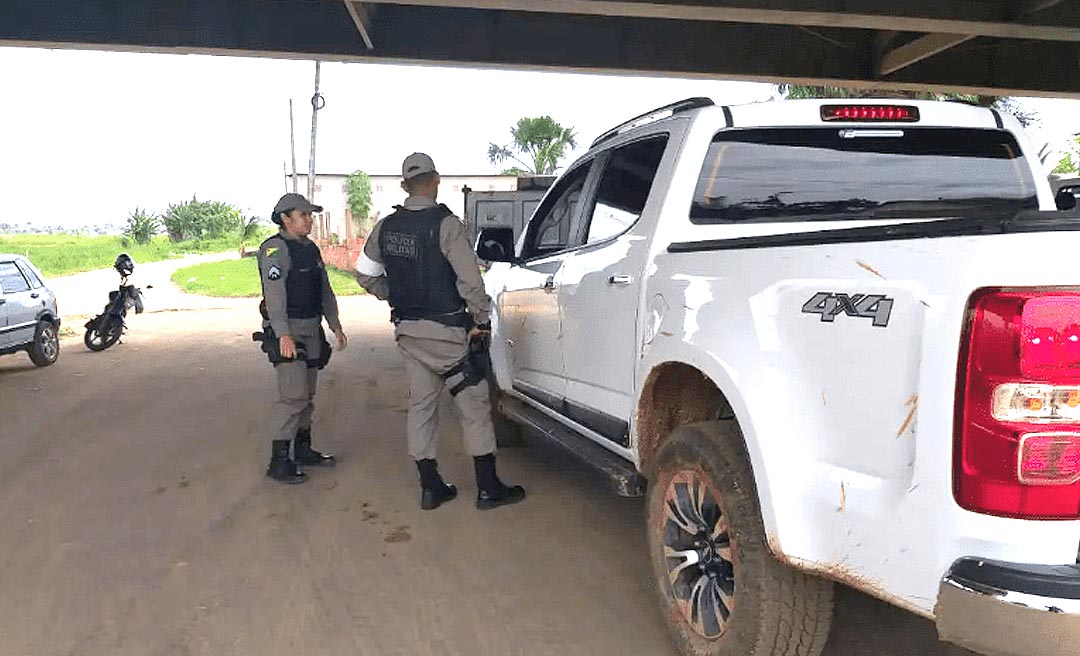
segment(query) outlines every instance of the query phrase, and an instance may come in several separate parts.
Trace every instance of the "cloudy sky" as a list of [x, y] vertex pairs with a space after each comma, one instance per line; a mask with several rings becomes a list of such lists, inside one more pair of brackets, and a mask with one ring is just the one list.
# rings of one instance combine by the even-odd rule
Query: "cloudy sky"
[[[135, 206], [157, 211], [197, 194], [200, 199], [227, 201], [255, 214], [264, 214], [285, 188], [284, 167], [289, 160], [289, 99], [294, 100], [298, 171], [307, 170], [314, 62], [220, 57], [0, 48], [0, 184], [5, 192], [5, 222], [32, 220], [46, 224], [121, 223]], [[417, 149], [431, 153], [443, 174], [481, 174], [499, 171], [486, 160], [487, 143], [509, 141], [509, 128], [520, 116], [550, 115], [579, 134], [579, 154], [596, 135], [624, 119], [675, 100], [700, 94], [728, 104], [766, 100], [776, 95], [772, 84], [360, 64], [325, 63], [320, 87], [327, 104], [319, 114], [317, 170], [336, 173], [362, 169], [374, 174], [394, 174], [403, 156]], [[1055, 147], [1080, 130], [1080, 101], [1023, 99], [1024, 106], [1037, 111], [1043, 122], [1031, 132], [1037, 146], [1049, 141]]]

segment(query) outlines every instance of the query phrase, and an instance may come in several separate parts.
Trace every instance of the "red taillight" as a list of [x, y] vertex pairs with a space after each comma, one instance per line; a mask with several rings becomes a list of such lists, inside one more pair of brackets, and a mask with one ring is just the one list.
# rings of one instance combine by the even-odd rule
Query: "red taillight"
[[918, 122], [920, 118], [918, 107], [913, 106], [882, 105], [823, 105], [820, 110], [820, 116], [823, 121], [878, 122]]
[[1080, 517], [1080, 317], [1080, 291], [979, 290], [969, 300], [967, 329], [962, 343], [957, 398], [954, 494], [960, 506], [973, 512], [1033, 519], [1075, 519]]

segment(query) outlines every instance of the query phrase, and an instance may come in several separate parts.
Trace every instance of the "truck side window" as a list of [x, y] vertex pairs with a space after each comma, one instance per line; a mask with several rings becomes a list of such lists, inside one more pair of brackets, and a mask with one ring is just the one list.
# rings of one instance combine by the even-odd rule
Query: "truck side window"
[[591, 165], [587, 163], [566, 174], [537, 211], [529, 225], [528, 232], [522, 255], [525, 259], [564, 251], [570, 246], [571, 232]]
[[668, 135], [664, 134], [626, 145], [613, 151], [600, 180], [595, 203], [589, 223], [586, 243], [595, 243], [616, 237], [627, 231], [641, 216], [650, 192], [668, 141]]

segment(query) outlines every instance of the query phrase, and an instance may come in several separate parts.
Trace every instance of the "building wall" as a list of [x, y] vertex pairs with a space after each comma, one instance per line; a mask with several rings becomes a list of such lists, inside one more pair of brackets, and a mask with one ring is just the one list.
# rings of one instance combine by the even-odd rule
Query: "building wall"
[[[316, 174], [316, 190], [312, 202], [324, 207], [324, 232], [335, 234], [342, 240], [358, 236], [355, 226], [348, 226], [347, 196], [346, 189], [347, 174]], [[444, 203], [459, 217], [464, 216], [464, 199], [463, 188], [467, 186], [475, 191], [512, 191], [517, 189], [517, 177], [497, 175], [476, 176], [441, 175], [439, 202]], [[371, 179], [372, 187], [372, 215], [376, 218], [386, 216], [393, 212], [393, 206], [402, 203], [406, 196], [400, 185], [402, 179], [396, 175], [372, 175]], [[307, 175], [297, 174], [297, 188], [301, 193], [307, 194]], [[319, 237], [328, 238], [329, 234], [319, 233]]]

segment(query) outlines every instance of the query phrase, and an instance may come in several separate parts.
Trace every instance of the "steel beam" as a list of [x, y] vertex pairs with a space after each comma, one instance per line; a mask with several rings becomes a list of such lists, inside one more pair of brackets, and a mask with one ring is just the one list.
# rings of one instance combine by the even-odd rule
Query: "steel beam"
[[374, 45], [369, 33], [369, 17], [367, 8], [360, 2], [355, 2], [352, 0], [344, 0], [345, 4], [350, 15], [368, 50], [374, 49]]
[[1080, 26], [1028, 24], [1005, 21], [971, 20], [906, 14], [900, 9], [888, 12], [862, 13], [855, 11], [821, 11], [790, 9], [756, 8], [749, 3], [700, 4], [605, 0], [368, 0], [373, 3], [468, 9], [477, 9], [574, 15], [609, 16], [714, 22], [723, 22], [859, 29], [890, 30], [909, 32], [962, 34], [974, 36], [1080, 42]]
[[970, 35], [940, 34], [929, 34], [885, 53], [882, 57], [878, 72], [880, 76], [886, 76], [908, 66], [975, 38]]

